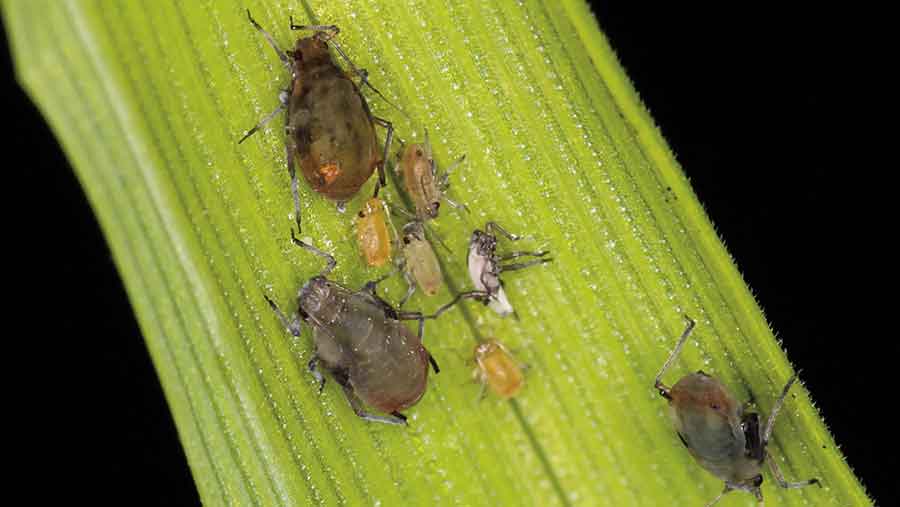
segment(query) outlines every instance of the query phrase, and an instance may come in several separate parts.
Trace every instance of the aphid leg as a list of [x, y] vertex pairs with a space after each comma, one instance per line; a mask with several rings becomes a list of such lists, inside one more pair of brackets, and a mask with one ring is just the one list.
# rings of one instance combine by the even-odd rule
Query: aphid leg
[[463, 163], [466, 159], [466, 155], [464, 154], [445, 169], [443, 173], [438, 180], [437, 187], [442, 191], [446, 190], [449, 186], [449, 178], [450, 174], [455, 168]]
[[391, 122], [381, 118], [373, 116], [372, 118], [375, 123], [386, 129], [386, 134], [382, 159], [378, 167], [379, 179], [376, 184], [374, 197], [377, 197], [379, 187], [386, 187], [386, 177], [384, 167], [389, 156], [389, 152], [394, 130]]
[[816, 478], [812, 478], [807, 480], [795, 482], [787, 482], [784, 478], [780, 469], [772, 456], [767, 454], [766, 459], [769, 465], [771, 471], [776, 481], [781, 488], [790, 489], [795, 489], [804, 487], [809, 485], [816, 484], [820, 487], [822, 487], [821, 482]]
[[313, 376], [319, 384], [319, 393], [321, 394], [325, 386], [326, 381], [324, 376], [318, 371], [318, 367], [319, 357], [315, 353], [308, 363], [308, 370]]
[[353, 391], [351, 386], [342, 384], [342, 386], [345, 396], [356, 415], [363, 419], [370, 421], [396, 425], [407, 425], [406, 417], [398, 412], [394, 412], [389, 416], [383, 416], [371, 414], [365, 411], [362, 403]]
[[289, 321], [274, 301], [264, 294], [264, 298], [275, 313], [282, 325], [295, 337], [299, 337], [301, 332], [301, 325], [299, 317], [296, 315]]
[[[684, 344], [695, 326], [695, 321], [686, 315], [685, 316], [687, 323], [686, 327], [669, 357], [665, 362], [655, 379], [654, 387], [659, 391], [660, 395], [667, 399], [671, 399], [670, 394], [670, 388], [661, 382], [662, 377], [678, 356]], [[727, 488], [713, 503], [728, 491]]]
[[706, 507], [711, 507], [717, 503], [724, 495], [728, 493], [734, 489], [730, 485], [726, 484], [724, 489], [721, 493], [705, 506]]
[[429, 226], [425, 226], [424, 223], [422, 227], [427, 229], [427, 234], [435, 239], [448, 253], [452, 254], [452, 251], [447, 245], [444, 241], [441, 235], [437, 233], [437, 231], [433, 228]]
[[784, 387], [781, 394], [774, 404], [768, 419], [763, 433], [762, 442], [763, 446], [767, 445], [775, 423], [776, 418], [790, 389], [798, 376], [799, 372], [795, 372], [793, 376], [788, 381]]
[[289, 68], [291, 68], [291, 59], [287, 54], [287, 53], [280, 49], [272, 36], [257, 23], [251, 16], [249, 9], [247, 11], [248, 19], [259, 32], [263, 34], [270, 46], [274, 49], [282, 63]]
[[521, 263], [511, 264], [498, 266], [500, 272], [514, 271], [524, 269], [535, 265], [547, 263], [552, 261], [552, 258], [543, 258]]
[[286, 148], [286, 161], [291, 183], [291, 189], [295, 210], [295, 219], [298, 229], [298, 234], [302, 231], [301, 224], [301, 217], [299, 191], [299, 184], [294, 163], [294, 159], [295, 147], [294, 138], [291, 132], [287, 132], [285, 150]]
[[435, 313], [424, 317], [426, 319], [436, 319], [443, 313], [464, 299], [477, 299], [483, 301], [487, 301], [490, 297], [490, 293], [485, 291], [479, 291], [471, 291], [459, 293], [452, 301], [440, 307]]
[[491, 221], [486, 223], [485, 229], [486, 233], [490, 235], [494, 235], [494, 230], [495, 230], [512, 241], [516, 241], [522, 238], [521, 236], [515, 235], [509, 232], [505, 229], [495, 222]]
[[443, 200], [445, 201], [455, 209], [457, 210], [461, 210], [467, 213], [469, 213], [470, 212], [466, 204], [456, 202], [452, 200], [445, 196], [443, 196]]
[[410, 273], [404, 271], [404, 278], [408, 286], [407, 292], [398, 304], [398, 308], [402, 308], [403, 306], [416, 290], [416, 285], [417, 283], [415, 279], [413, 279]]
[[538, 257], [542, 257], [549, 254], [551, 252], [547, 251], [531, 252], [519, 251], [521, 252], [512, 252], [504, 255], [497, 258], [498, 261], [503, 261], [515, 259], [521, 257], [527, 256]]
[[238, 142], [239, 145], [245, 140], [262, 128], [278, 114], [285, 110], [287, 108], [288, 100], [288, 95], [286, 91], [282, 91], [279, 95], [280, 102], [279, 106], [263, 118], [260, 122], [245, 133], [245, 134]]
[[325, 277], [336, 267], [336, 259], [332, 256], [296, 238], [293, 230], [291, 230], [291, 238], [293, 243], [298, 246], [318, 256], [325, 258], [327, 262], [326, 268], [318, 276]]
[[425, 319], [430, 317], [423, 316], [421, 312], [395, 311], [395, 318], [398, 320], [418, 320], [418, 327], [417, 334], [420, 341], [424, 341], [424, 327]]
[[416, 218], [415, 214], [410, 212], [404, 208], [397, 206], [393, 205], [389, 205], [390, 212], [395, 215], [402, 215], [403, 217], [415, 220]]

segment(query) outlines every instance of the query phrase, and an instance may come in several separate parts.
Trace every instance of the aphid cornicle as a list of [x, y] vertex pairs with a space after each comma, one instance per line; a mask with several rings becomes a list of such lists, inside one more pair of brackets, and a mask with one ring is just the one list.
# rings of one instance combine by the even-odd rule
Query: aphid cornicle
[[372, 197], [364, 204], [357, 217], [356, 222], [357, 240], [362, 254], [368, 266], [375, 267], [383, 266], [391, 257], [391, 245], [392, 241], [390, 229], [390, 218], [387, 212], [385, 203], [377, 197]]
[[[352, 73], [360, 77], [363, 83], [371, 87], [366, 80], [366, 72], [355, 67], [346, 55], [332, 39], [339, 33], [338, 27], [331, 25], [296, 25], [291, 21], [290, 30], [309, 30], [315, 33], [311, 36], [298, 39], [293, 51], [285, 51], [279, 48], [273, 37], [253, 19], [248, 10], [248, 17], [253, 25], [265, 38], [292, 75], [291, 87], [279, 95], [280, 105], [243, 136], [239, 144], [261, 128], [280, 112], [287, 108], [286, 131], [286, 156], [295, 208], [295, 220], [300, 227], [300, 204], [295, 166], [295, 158], [305, 179], [315, 191], [340, 204], [354, 196], [377, 168], [380, 174], [373, 196], [386, 183], [384, 167], [393, 134], [391, 123], [372, 114], [366, 100], [348, 73], [336, 64], [329, 51], [329, 43], [349, 65]], [[387, 129], [384, 150], [380, 150], [375, 131], [375, 123]]]
[[426, 130], [425, 137], [425, 142], [421, 144], [416, 143], [407, 145], [399, 155], [399, 169], [402, 173], [404, 186], [415, 208], [415, 215], [417, 219], [423, 221], [436, 218], [439, 212], [441, 199], [454, 207], [465, 209], [464, 205], [455, 202], [446, 197], [446, 192], [449, 187], [448, 179], [451, 171], [466, 158], [464, 154], [438, 177], [437, 172], [437, 167], [433, 158], [432, 150]]
[[[376, 286], [382, 279], [369, 282], [360, 290], [353, 291], [326, 278], [336, 266], [336, 260], [330, 255], [296, 238], [292, 232], [293, 244], [327, 260], [327, 265], [320, 274], [309, 279], [298, 291], [298, 308], [290, 321], [270, 298], [264, 297], [284, 327], [293, 335], [299, 337], [302, 321], [312, 327], [315, 352], [308, 365], [310, 371], [319, 383], [321, 392], [326, 380], [318, 370], [320, 363], [341, 386], [354, 412], [363, 419], [393, 424], [405, 424], [406, 418], [400, 411], [417, 403], [426, 389], [429, 361], [437, 374], [439, 368], [422, 343], [425, 319], [434, 319], [464, 298], [478, 297], [478, 294], [461, 294], [431, 315], [397, 310], [376, 294]], [[418, 320], [418, 333], [413, 332], [403, 324], [404, 320]], [[365, 405], [391, 415], [381, 416], [366, 412]]]
[[766, 452], [777, 414], [781, 408], [790, 388], [796, 380], [797, 373], [790, 378], [775, 403], [764, 428], [760, 426], [760, 414], [745, 411], [723, 384], [717, 379], [701, 371], [685, 376], [670, 388], [662, 383], [662, 377], [677, 357], [696, 324], [686, 316], [687, 325], [678, 342], [657, 376], [654, 385], [661, 395], [669, 401], [672, 419], [679, 437], [687, 449], [701, 466], [725, 482], [724, 490], [705, 507], [710, 507], [716, 503], [727, 493], [733, 490], [741, 490], [753, 493], [761, 506], [763, 499], [760, 487], [763, 481], [761, 470], [764, 461], [768, 462], [771, 471], [778, 485], [783, 488], [798, 488], [813, 484], [821, 484], [815, 478], [799, 482], [786, 482], [774, 459]]
[[475, 345], [474, 356], [477, 367], [474, 371], [474, 375], [482, 384], [482, 393], [485, 385], [489, 386], [494, 393], [502, 399], [508, 399], [518, 394], [524, 383], [524, 377], [521, 367], [504, 345], [494, 339]]
[[437, 294], [442, 284], [442, 272], [439, 262], [431, 245], [425, 236], [423, 223], [415, 220], [402, 227], [401, 240], [402, 257], [400, 262], [408, 288], [407, 292], [398, 305], [402, 307], [413, 293], [418, 285], [426, 296], [433, 296]]
[[[531, 252], [513, 252], [501, 256], [496, 253], [497, 238], [493, 231], [498, 232], [513, 241], [520, 240], [519, 236], [511, 234], [494, 222], [487, 222], [484, 231], [478, 230], [474, 231], [470, 241], [467, 262], [469, 274], [475, 289], [487, 293], [488, 297], [485, 301], [489, 307], [501, 316], [515, 313], [506, 295], [499, 276], [502, 272], [522, 269], [538, 264], [550, 262], [552, 258], [545, 258], [549, 251]], [[525, 256], [538, 257], [533, 260], [521, 263], [501, 265], [501, 262], [518, 258]]]

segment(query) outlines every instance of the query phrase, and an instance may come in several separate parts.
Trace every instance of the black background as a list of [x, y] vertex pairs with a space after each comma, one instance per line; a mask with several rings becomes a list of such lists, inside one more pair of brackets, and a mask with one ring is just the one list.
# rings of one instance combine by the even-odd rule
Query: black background
[[[888, 397], [887, 375], [898, 350], [890, 333], [876, 327], [866, 301], [881, 297], [866, 290], [868, 254], [876, 248], [859, 239], [853, 222], [864, 216], [866, 196], [849, 188], [842, 180], [870, 169], [846, 163], [860, 147], [852, 141], [852, 124], [843, 120], [852, 92], [835, 76], [850, 56], [843, 14], [800, 5], [752, 3], [728, 8], [685, 5], [691, 2], [607, 2], [595, 4], [595, 12], [613, 47], [665, 136], [798, 369], [851, 464], [880, 505], [897, 505], [895, 441], [887, 410], [897, 401]], [[9, 411], [19, 432], [43, 434], [41, 443], [24, 453], [19, 473], [29, 477], [31, 461], [58, 467], [59, 493], [104, 504], [118, 503], [122, 494], [138, 493], [148, 505], [194, 505], [199, 500], [161, 390], [110, 255], [77, 181], [43, 120], [14, 81], [6, 52], [3, 62], [7, 130], [4, 136], [6, 254], [13, 255], [13, 321], [46, 323], [40, 335], [8, 333], [7, 370], [16, 410]], [[47, 395], [58, 399], [51, 411], [35, 403]]]

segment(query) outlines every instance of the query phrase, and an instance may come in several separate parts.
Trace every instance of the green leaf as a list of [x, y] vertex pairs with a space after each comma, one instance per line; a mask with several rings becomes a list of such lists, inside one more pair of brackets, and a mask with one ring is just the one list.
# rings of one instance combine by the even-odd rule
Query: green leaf
[[[256, 1], [128, 2], [6, 2], [2, 4], [20, 79], [57, 133], [102, 224], [160, 377], [203, 501], [210, 505], [702, 505], [721, 491], [721, 482], [699, 468], [677, 439], [652, 381], [682, 329], [684, 313], [699, 319], [698, 330], [666, 381], [699, 367], [721, 378], [741, 400], [753, 397], [766, 414], [792, 370], [753, 298], [587, 8], [581, 1], [426, 0], [378, 3], [365, 1], [294, 3]], [[334, 381], [320, 394], [305, 366], [311, 355], [310, 332], [292, 340], [266, 305], [263, 293], [289, 308], [299, 286], [323, 267], [320, 260], [290, 245], [292, 210], [281, 129], [273, 125], [239, 146], [239, 136], [273, 108], [290, 77], [246, 17], [245, 8], [286, 47], [296, 39], [286, 21], [325, 22], [341, 26], [340, 44], [385, 96], [409, 113], [410, 121], [377, 96], [370, 101], [375, 114], [393, 119], [399, 138], [419, 141], [427, 127], [441, 165], [467, 154], [467, 161], [452, 177], [451, 197], [468, 205], [470, 215], [445, 211], [434, 227], [450, 248], [438, 248], [448, 284], [455, 292], [469, 287], [464, 255], [471, 230], [491, 220], [528, 237], [515, 247], [553, 250], [552, 264], [505, 275], [506, 288], [522, 320], [502, 319], [475, 303], [449, 312], [427, 326], [426, 344], [442, 366], [421, 402], [408, 411], [409, 428], [368, 423], [355, 417]], [[796, 386], [779, 418], [771, 451], [789, 479], [821, 478], [824, 487], [784, 491], [769, 478], [763, 488], [769, 505], [871, 505], [802, 386]], [[336, 280], [356, 288], [387, 270], [364, 269], [353, 239], [352, 217], [373, 185], [370, 181], [344, 214], [303, 185], [304, 235], [337, 258]], [[473, 345], [487, 336], [502, 339], [528, 367], [524, 391], [513, 401], [478, 400], [479, 386], [471, 381]], [[416, 295], [408, 306], [431, 311], [450, 298], [447, 290], [435, 299]], [[405, 289], [396, 277], [384, 285], [386, 299], [397, 301]], [[733, 492], [720, 505], [753, 505], [752, 496]], [[395, 176], [386, 198], [399, 203]]]

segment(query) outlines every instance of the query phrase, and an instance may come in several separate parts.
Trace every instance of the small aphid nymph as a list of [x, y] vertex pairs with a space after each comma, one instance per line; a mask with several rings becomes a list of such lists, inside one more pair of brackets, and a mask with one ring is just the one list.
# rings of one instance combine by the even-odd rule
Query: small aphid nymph
[[[296, 161], [304, 178], [315, 191], [339, 203], [339, 207], [356, 194], [377, 168], [380, 175], [373, 195], [377, 197], [379, 188], [385, 185], [384, 162], [387, 158], [393, 134], [392, 123], [372, 115], [366, 100], [350, 76], [356, 74], [363, 84], [373, 89], [366, 79], [365, 70], [357, 69], [333, 39], [340, 32], [334, 25], [296, 25], [291, 21], [290, 30], [306, 30], [314, 32], [311, 36], [298, 39], [293, 51], [281, 50], [273, 38], [247, 12], [250, 22], [265, 38], [285, 66], [291, 71], [292, 81], [290, 88], [279, 95], [280, 105], [243, 136], [242, 142], [265, 125], [280, 112], [287, 110], [286, 127], [286, 157], [295, 209], [295, 220], [300, 227], [300, 203], [295, 166]], [[329, 49], [329, 44], [348, 63], [351, 72], [346, 72], [334, 62]], [[383, 152], [380, 148], [375, 132], [375, 124], [384, 127], [387, 131]]]
[[432, 150], [426, 130], [424, 143], [420, 144], [416, 143], [407, 145], [399, 155], [399, 169], [402, 173], [404, 186], [414, 206], [416, 218], [421, 221], [433, 219], [438, 216], [441, 200], [445, 201], [453, 207], [465, 209], [464, 205], [455, 202], [446, 197], [446, 192], [449, 187], [449, 178], [451, 171], [465, 159], [465, 154], [449, 167], [438, 177], [437, 172], [437, 167], [433, 157]]
[[398, 305], [402, 307], [418, 286], [426, 296], [433, 296], [438, 293], [443, 281], [440, 264], [430, 243], [425, 236], [423, 223], [415, 220], [406, 224], [402, 229], [400, 246], [402, 250], [401, 267], [408, 286], [407, 292]]
[[[376, 285], [385, 278], [369, 282], [360, 290], [353, 291], [326, 278], [336, 266], [335, 258], [296, 238], [292, 233], [293, 244], [327, 260], [326, 269], [310, 279], [298, 291], [296, 312], [290, 320], [267, 295], [266, 300], [284, 327], [294, 336], [300, 337], [302, 321], [313, 329], [315, 352], [307, 367], [319, 384], [321, 392], [326, 380], [317, 368], [321, 365], [340, 384], [354, 412], [363, 419], [392, 424], [406, 424], [406, 417], [399, 412], [417, 403], [426, 390], [429, 361], [437, 374], [438, 365], [422, 344], [425, 319], [435, 319], [464, 298], [478, 297], [478, 294], [461, 294], [431, 315], [397, 310], [376, 294]], [[404, 319], [418, 321], [418, 333], [413, 332], [403, 323]], [[391, 415], [383, 416], [366, 412], [365, 405]]]
[[[550, 262], [552, 258], [547, 258], [549, 251], [529, 252], [513, 252], [501, 256], [496, 253], [497, 239], [494, 230], [512, 241], [517, 241], [521, 237], [511, 234], [494, 222], [487, 222], [484, 231], [478, 230], [474, 231], [470, 241], [467, 262], [469, 274], [475, 289], [487, 293], [488, 297], [486, 301], [489, 307], [502, 317], [514, 313], [513, 308], [508, 299], [499, 276], [502, 272], [523, 269], [538, 264]], [[501, 262], [526, 256], [537, 258], [527, 262], [501, 265]]]
[[356, 224], [357, 238], [360, 250], [368, 266], [379, 267], [387, 263], [391, 256], [391, 246], [392, 240], [390, 230], [390, 218], [385, 203], [377, 197], [371, 197], [363, 206], [357, 215]]
[[656, 378], [654, 386], [669, 403], [672, 419], [678, 436], [691, 454], [701, 466], [725, 482], [724, 490], [705, 507], [710, 507], [716, 503], [727, 493], [733, 490], [742, 490], [752, 493], [762, 506], [763, 498], [760, 487], [763, 481], [761, 469], [764, 461], [768, 461], [770, 469], [778, 485], [783, 488], [799, 488], [812, 484], [821, 484], [815, 478], [799, 482], [786, 482], [774, 459], [766, 452], [777, 414], [781, 408], [790, 388], [796, 380], [796, 374], [789, 379], [775, 403], [764, 428], [760, 426], [760, 417], [758, 413], [746, 412], [719, 380], [701, 371], [685, 376], [670, 388], [662, 383], [662, 377], [677, 357], [695, 325], [694, 321], [687, 317], [688, 324], [677, 344]]
[[521, 366], [503, 344], [496, 340], [492, 339], [476, 345], [474, 352], [474, 358], [477, 366], [473, 373], [477, 380], [482, 383], [482, 393], [486, 384], [500, 399], [509, 399], [515, 396], [521, 389], [524, 383], [524, 377]]

